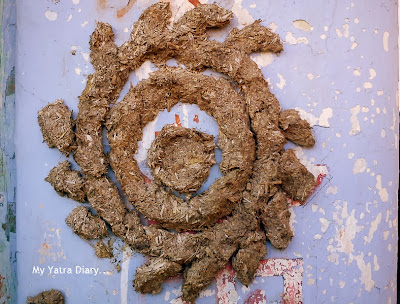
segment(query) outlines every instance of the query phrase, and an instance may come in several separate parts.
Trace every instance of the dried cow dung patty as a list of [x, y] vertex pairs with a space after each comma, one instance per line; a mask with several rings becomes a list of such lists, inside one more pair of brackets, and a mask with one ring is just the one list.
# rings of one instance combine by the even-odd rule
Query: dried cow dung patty
[[214, 136], [192, 129], [178, 127], [171, 125], [166, 125], [161, 130], [152, 144], [148, 152], [147, 162], [157, 183], [163, 184], [179, 192], [186, 193], [197, 191], [208, 176], [210, 167], [216, 163], [215, 158], [215, 145], [213, 140]]
[[72, 228], [73, 232], [85, 239], [96, 239], [104, 237], [108, 234], [107, 227], [104, 221], [100, 217], [93, 215], [90, 211], [88, 207], [80, 206], [72, 210], [65, 220], [66, 224]]
[[42, 133], [44, 139], [50, 148], [56, 147], [64, 154], [67, 156], [73, 151], [76, 145], [75, 140], [75, 134], [73, 131], [73, 126], [72, 113], [65, 104], [63, 100], [60, 99], [48, 105], [38, 112], [38, 122], [41, 129]]
[[33, 297], [28, 297], [27, 299], [27, 303], [30, 304], [64, 304], [64, 297], [62, 293], [58, 290], [51, 289], [51, 290], [46, 291], [42, 292], [37, 295]]

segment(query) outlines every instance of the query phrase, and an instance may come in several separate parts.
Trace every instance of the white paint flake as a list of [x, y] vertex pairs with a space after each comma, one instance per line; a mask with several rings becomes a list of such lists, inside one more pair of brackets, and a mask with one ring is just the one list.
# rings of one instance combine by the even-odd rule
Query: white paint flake
[[354, 256], [350, 255], [349, 263], [351, 263], [354, 259], [356, 262], [358, 267], [361, 272], [360, 280], [363, 285], [365, 286], [365, 291], [369, 291], [375, 286], [375, 282], [372, 280], [371, 265], [370, 263], [366, 263], [364, 260], [364, 253], [363, 255], [362, 251], [360, 255]]
[[286, 86], [286, 81], [282, 75], [278, 73], [278, 77], [280, 81], [279, 83], [276, 83], [276, 85], [279, 89], [283, 89], [284, 86]]
[[330, 127], [329, 119], [332, 118], [333, 114], [333, 110], [330, 106], [322, 110], [322, 112], [319, 117], [317, 117], [311, 113], [309, 113], [302, 109], [298, 107], [294, 108], [298, 111], [301, 118], [304, 119], [309, 122], [310, 125], [313, 126]]
[[357, 117], [357, 116], [359, 113], [361, 108], [360, 105], [356, 105], [356, 106], [350, 109], [351, 113], [350, 121], [352, 126], [351, 131], [350, 129], [349, 135], [355, 135], [359, 133], [360, 133], [361, 130], [359, 121]]
[[90, 54], [91, 53], [81, 52], [81, 54], [85, 62], [88, 63], [90, 58]]
[[359, 158], [354, 161], [353, 172], [354, 175], [361, 173], [362, 173], [366, 170], [367, 166], [367, 162], [366, 162], [365, 158]]
[[368, 236], [365, 236], [364, 239], [364, 244], [369, 243], [370, 243], [372, 239], [375, 232], [376, 232], [377, 228], [381, 221], [382, 217], [382, 213], [378, 213], [378, 214], [375, 220], [371, 222], [371, 226], [369, 230]]
[[292, 45], [300, 44], [301, 43], [308, 44], [308, 39], [306, 37], [302, 37], [296, 38], [294, 37], [293, 33], [289, 32], [287, 32], [285, 39], [286, 42]]
[[378, 259], [376, 255], [374, 255], [374, 271], [378, 271], [380, 268], [379, 264], [378, 263]]
[[375, 78], [376, 77], [376, 73], [375, 69], [371, 68], [369, 70], [370, 75], [369, 78], [371, 80]]
[[[194, 5], [189, 2], [190, 1], [175, 0], [171, 0], [167, 2], [169, 2], [171, 11], [171, 22], [172, 22], [179, 19], [181, 17], [188, 11], [194, 8]], [[147, 1], [142, 1], [145, 3], [148, 5]]]
[[72, 3], [76, 5], [80, 3], [80, 0], [72, 0]]
[[326, 192], [326, 194], [337, 194], [338, 190], [338, 187], [336, 186], [332, 186], [328, 187], [328, 188]]
[[269, 28], [270, 28], [272, 32], [275, 32], [278, 27], [274, 22], [272, 22], [269, 24]]
[[362, 68], [359, 67], [355, 69], [354, 68], [353, 75], [356, 76], [360, 76], [361, 75], [360, 70]]
[[357, 226], [358, 221], [355, 216], [356, 209], [352, 209], [352, 211], [348, 214], [348, 204], [345, 200], [341, 206], [338, 200], [336, 203], [336, 210], [338, 211], [333, 212], [333, 219], [336, 223], [335, 228], [336, 228], [335, 241], [337, 242], [337, 246], [329, 245], [328, 249], [331, 253], [340, 252], [348, 254], [352, 253], [354, 250], [354, 246], [353, 241], [357, 233], [363, 230], [363, 226]]
[[149, 74], [153, 71], [151, 64], [152, 63], [148, 60], [146, 60], [141, 66], [134, 71], [135, 74], [139, 81], [149, 78]]
[[378, 193], [383, 203], [388, 201], [388, 193], [386, 188], [382, 187], [382, 182], [381, 175], [377, 175], [376, 178], [376, 188], [378, 191]]
[[75, 72], [78, 76], [79, 75], [81, 74], [81, 69], [79, 68], [75, 68]]
[[271, 64], [274, 60], [274, 56], [272, 53], [268, 52], [264, 52], [262, 53], [252, 53], [250, 56], [251, 59], [260, 67], [265, 67]]
[[308, 32], [313, 30], [313, 27], [305, 20], [296, 20], [292, 22], [295, 28]]
[[373, 86], [371, 82], [364, 82], [363, 87], [366, 89], [371, 89]]
[[67, 22], [71, 21], [72, 17], [72, 14], [69, 14], [66, 20]]
[[389, 32], [387, 31], [385, 31], [383, 35], [383, 42], [382, 40], [383, 45], [383, 49], [387, 52], [389, 51]]
[[240, 25], [245, 26], [250, 24], [254, 22], [255, 21], [254, 19], [248, 11], [242, 7], [242, 0], [235, 0], [235, 2], [231, 9], [237, 18]]
[[58, 15], [57, 12], [52, 11], [48, 10], [45, 11], [45, 16], [49, 21], [53, 21], [57, 20]]

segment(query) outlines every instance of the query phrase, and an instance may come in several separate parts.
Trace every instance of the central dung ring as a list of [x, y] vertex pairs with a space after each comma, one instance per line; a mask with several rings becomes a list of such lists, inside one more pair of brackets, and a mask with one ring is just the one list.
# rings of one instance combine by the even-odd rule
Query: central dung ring
[[[132, 87], [124, 99], [111, 109], [110, 118], [107, 123], [108, 133], [108, 138], [111, 147], [110, 156], [110, 164], [127, 197], [137, 210], [148, 218], [156, 221], [166, 228], [177, 230], [200, 230], [215, 223], [219, 219], [229, 214], [241, 198], [241, 194], [245, 187], [252, 171], [255, 154], [255, 142], [250, 128], [249, 119], [244, 99], [237, 93], [227, 80], [210, 77], [178, 68], [163, 68], [151, 74], [149, 79], [140, 82], [136, 87]], [[171, 108], [179, 102], [198, 105], [200, 109], [215, 118], [219, 126], [218, 145], [222, 152], [222, 160], [219, 166], [223, 176], [214, 182], [207, 191], [186, 201], [165, 190], [154, 182], [148, 183], [139, 168], [134, 156], [138, 148], [138, 143], [142, 138], [142, 132], [146, 124], [154, 120], [160, 111]]]

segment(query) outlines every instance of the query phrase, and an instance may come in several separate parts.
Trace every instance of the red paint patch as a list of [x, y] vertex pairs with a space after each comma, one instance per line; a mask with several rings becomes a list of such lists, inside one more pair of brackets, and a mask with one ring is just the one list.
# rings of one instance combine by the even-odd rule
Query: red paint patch
[[200, 4], [202, 4], [198, 1], [200, 0], [187, 0], [196, 7]]
[[257, 289], [251, 293], [247, 298], [244, 303], [247, 304], [258, 304], [267, 303], [267, 300], [265, 294], [264, 295], [260, 289]]
[[219, 223], [223, 222], [227, 220], [227, 216], [223, 217], [217, 220], [217, 223]]
[[147, 220], [149, 226], [152, 225], [156, 225], [160, 223], [154, 220], [148, 219]]
[[158, 136], [159, 132], [160, 131], [156, 131], [155, 134], [155, 138]]
[[188, 230], [186, 231], [182, 231], [179, 233], [184, 234], [196, 234], [197, 232], [192, 230]]
[[182, 127], [179, 115], [177, 114], [175, 114], [175, 122], [176, 126], [181, 127]]
[[195, 115], [193, 121], [196, 121], [194, 122], [199, 123], [199, 116], [197, 115]]
[[137, 0], [129, 0], [126, 6], [123, 8], [117, 11], [117, 17], [120, 18], [121, 18], [132, 9], [133, 6], [136, 1]]
[[144, 177], [144, 182], [146, 183], [150, 183], [153, 181], [151, 179], [146, 176], [147, 175], [142, 174], [143, 179]]

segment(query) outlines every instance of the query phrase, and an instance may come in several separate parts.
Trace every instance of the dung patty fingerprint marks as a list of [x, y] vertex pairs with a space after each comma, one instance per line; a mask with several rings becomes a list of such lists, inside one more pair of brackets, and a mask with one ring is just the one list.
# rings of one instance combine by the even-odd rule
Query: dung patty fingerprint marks
[[[85, 196], [98, 216], [94, 216], [85, 206], [77, 207], [67, 218], [67, 223], [75, 233], [86, 239], [101, 238], [107, 235], [106, 222], [111, 226], [112, 232], [133, 249], [151, 257], [148, 263], [138, 268], [133, 283], [136, 291], [144, 293], [159, 293], [162, 289], [162, 283], [169, 277], [183, 272], [182, 300], [192, 302], [209, 285], [218, 273], [231, 260], [238, 277], [246, 286], [252, 282], [260, 262], [266, 254], [265, 242], [268, 238], [274, 246], [282, 250], [286, 248], [293, 236], [289, 223], [290, 216], [286, 196], [304, 202], [316, 186], [315, 179], [299, 161], [291, 150], [285, 151], [283, 147], [287, 140], [306, 147], [315, 145], [310, 125], [293, 110], [282, 112], [278, 101], [272, 93], [258, 66], [248, 56], [254, 52], [281, 52], [283, 48], [280, 38], [258, 20], [240, 30], [233, 28], [223, 43], [208, 39], [207, 28], [224, 27], [233, 17], [233, 13], [215, 4], [199, 4], [171, 25], [169, 4], [160, 2], [147, 8], [133, 26], [130, 40], [118, 47], [114, 43], [114, 33], [110, 25], [99, 22], [90, 39], [90, 58], [95, 71], [88, 78], [86, 87], [79, 99], [79, 112], [75, 122], [71, 121], [65, 110], [62, 122], [65, 130], [72, 130], [76, 123], [75, 135], [62, 140], [54, 128], [42, 128], [44, 139], [49, 145], [71, 152], [82, 171], [81, 175], [70, 171], [67, 162], [64, 170], [52, 170], [52, 184], [59, 193], [81, 201]], [[173, 126], [165, 126], [158, 135], [148, 155], [148, 163], [156, 180], [150, 181], [143, 175], [134, 157], [145, 126], [156, 118], [160, 111], [171, 108], [179, 102], [196, 105], [217, 121], [219, 128], [217, 143], [222, 152], [222, 160], [219, 165], [222, 175], [202, 194], [191, 197], [186, 201], [174, 195], [169, 188], [184, 192], [195, 192], [208, 174], [209, 167], [214, 163], [214, 144], [212, 136], [194, 130]], [[131, 89], [123, 99], [114, 105], [131, 71], [139, 67], [146, 59], [161, 67]], [[124, 194], [136, 210], [127, 210], [116, 187], [106, 175], [110, 165]], [[206, 76], [201, 73], [206, 67], [225, 74], [237, 85], [242, 94], [238, 94], [227, 79]], [[71, 176], [84, 180], [84, 186], [62, 188], [57, 182]], [[102, 131], [105, 126], [111, 151], [106, 155], [102, 143]], [[145, 227], [141, 222], [139, 212], [159, 224]], [[165, 62], [172, 57], [187, 67], [166, 67]], [[47, 117], [56, 115], [56, 109], [49, 107]], [[195, 230], [195, 234], [179, 233], [183, 230]], [[175, 152], [179, 158], [168, 157]], [[41, 126], [49, 122], [42, 118]]]

